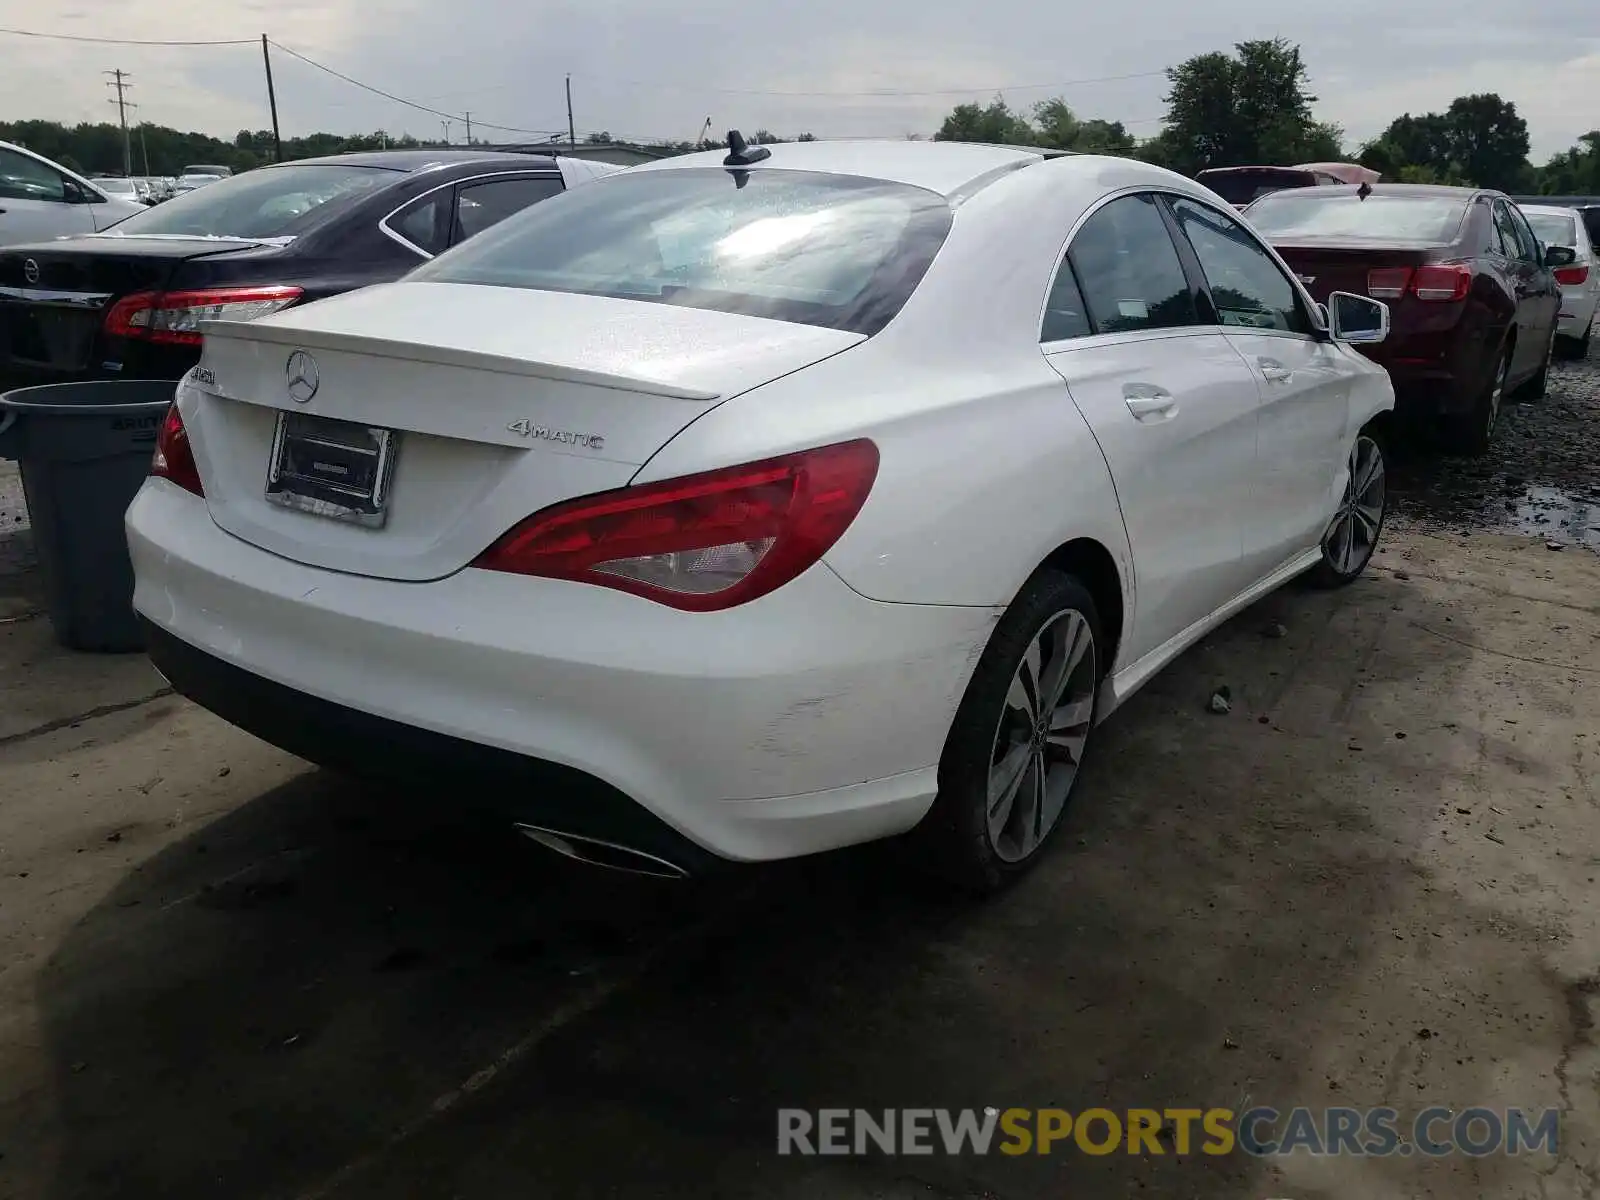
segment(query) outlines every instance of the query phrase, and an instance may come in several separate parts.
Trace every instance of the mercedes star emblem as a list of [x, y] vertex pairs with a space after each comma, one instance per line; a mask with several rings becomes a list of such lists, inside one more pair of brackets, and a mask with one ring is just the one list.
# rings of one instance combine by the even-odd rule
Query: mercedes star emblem
[[25, 281], [30, 285], [39, 283], [41, 272], [38, 264], [35, 259], [29, 258], [23, 263], [23, 273]]
[[289, 356], [286, 366], [287, 389], [289, 397], [294, 401], [302, 404], [307, 403], [315, 396], [320, 384], [319, 372], [316, 360], [305, 350], [296, 350]]

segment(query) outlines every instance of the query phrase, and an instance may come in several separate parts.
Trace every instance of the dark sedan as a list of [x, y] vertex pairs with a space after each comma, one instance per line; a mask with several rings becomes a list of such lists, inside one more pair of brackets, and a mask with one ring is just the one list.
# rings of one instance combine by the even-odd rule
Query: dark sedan
[[1391, 372], [1400, 411], [1439, 420], [1450, 449], [1480, 455], [1489, 447], [1504, 396], [1543, 395], [1562, 294], [1551, 268], [1572, 262], [1570, 249], [1542, 246], [1516, 206], [1502, 193], [1464, 188], [1380, 184], [1296, 189], [1262, 197], [1247, 208], [1247, 217], [1278, 251], [1320, 303], [1336, 290], [1368, 295], [1390, 305], [1392, 326], [1386, 342], [1362, 349]]
[[399, 151], [345, 155], [273, 165], [228, 178], [133, 216], [101, 234], [0, 250], [0, 386], [16, 386], [87, 379], [178, 379], [200, 359], [200, 321], [213, 318], [247, 318], [398, 277], [445, 249], [529, 205], [617, 169], [564, 156], [476, 151]]

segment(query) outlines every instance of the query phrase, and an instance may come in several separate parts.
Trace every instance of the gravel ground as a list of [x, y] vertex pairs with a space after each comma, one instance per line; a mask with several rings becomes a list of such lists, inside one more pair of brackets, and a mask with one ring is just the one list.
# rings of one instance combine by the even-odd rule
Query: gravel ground
[[1534, 534], [1560, 545], [1584, 545], [1600, 551], [1600, 353], [1599, 349], [1583, 362], [1556, 362], [1545, 398], [1507, 406], [1490, 454], [1481, 459], [1442, 458], [1422, 453], [1399, 465], [1393, 480], [1397, 514], [1424, 529], [1482, 530]]

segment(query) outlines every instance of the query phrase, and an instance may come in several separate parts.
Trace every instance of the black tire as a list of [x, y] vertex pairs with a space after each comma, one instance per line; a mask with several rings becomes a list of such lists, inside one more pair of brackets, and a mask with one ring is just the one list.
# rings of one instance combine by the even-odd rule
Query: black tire
[[1448, 418], [1442, 430], [1445, 447], [1451, 453], [1471, 457], [1480, 457], [1489, 451], [1505, 396], [1505, 383], [1511, 362], [1510, 346], [1502, 347], [1493, 363], [1486, 382], [1481, 386], [1468, 411]]
[[1528, 400], [1541, 399], [1548, 394], [1548, 381], [1551, 364], [1555, 350], [1556, 335], [1552, 326], [1552, 331], [1543, 361], [1537, 373], [1523, 384], [1518, 387], [1513, 395], [1517, 400]]
[[[960, 703], [939, 764], [937, 800], [909, 840], [919, 866], [964, 889], [983, 896], [1000, 891], [1038, 862], [1061, 825], [1093, 734], [1099, 687], [1108, 650], [1097, 608], [1089, 590], [1073, 576], [1046, 567], [1031, 578], [995, 628]], [[1089, 696], [1083, 740], [1064, 796], [1036, 844], [1022, 857], [1008, 857], [1002, 843], [990, 830], [990, 775], [999, 768], [997, 748], [1016, 710], [1007, 702], [1025, 657], [1035, 642], [1072, 619], [1063, 614], [1077, 614], [1091, 639], [1086, 653]], [[1081, 682], [1085, 669], [1081, 663], [1068, 680]], [[1066, 764], [1045, 767], [1045, 778]], [[1031, 765], [1021, 773], [1031, 779]], [[1038, 793], [1043, 807], [1044, 783]], [[1023, 800], [1019, 789], [1013, 806]]]
[[[1322, 558], [1307, 576], [1313, 586], [1328, 589], [1346, 586], [1362, 575], [1376, 550], [1387, 516], [1387, 468], [1384, 440], [1375, 429], [1369, 427], [1357, 435], [1349, 456], [1349, 474], [1344, 494], [1324, 533], [1320, 547]], [[1357, 489], [1364, 479], [1368, 461], [1375, 462], [1377, 474], [1358, 496]], [[1353, 540], [1350, 544], [1354, 557], [1344, 554], [1343, 530], [1348, 530]], [[1374, 507], [1376, 511], [1375, 523], [1371, 520]]]

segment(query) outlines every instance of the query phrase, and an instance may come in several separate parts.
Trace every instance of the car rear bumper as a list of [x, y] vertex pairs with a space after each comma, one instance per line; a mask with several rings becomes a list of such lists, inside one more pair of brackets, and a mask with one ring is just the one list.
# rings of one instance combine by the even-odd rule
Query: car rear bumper
[[380, 775], [417, 771], [482, 787], [481, 769], [522, 781], [497, 796], [532, 824], [645, 849], [672, 862], [701, 852], [736, 861], [783, 858], [900, 833], [916, 823], [931, 804], [941, 748], [966, 682], [998, 614], [990, 609], [888, 604], [862, 598], [822, 564], [767, 597], [722, 613], [683, 613], [610, 589], [468, 569], [432, 583], [400, 583], [307, 567], [259, 549], [216, 527], [203, 502], [163, 480], [150, 480], [128, 510], [127, 525], [136, 578], [135, 608], [151, 626], [152, 657], [180, 691], [249, 731], [315, 761]]
[[1600, 299], [1600, 292], [1585, 292], [1582, 288], [1564, 289], [1557, 327], [1558, 335], [1571, 338], [1582, 338], [1595, 321], [1597, 303]]
[[1486, 381], [1487, 358], [1481, 338], [1468, 337], [1465, 332], [1451, 332], [1400, 338], [1373, 348], [1368, 356], [1388, 371], [1395, 390], [1397, 412], [1406, 415], [1429, 416], [1460, 414], [1471, 409]]

